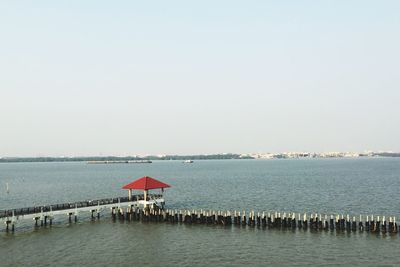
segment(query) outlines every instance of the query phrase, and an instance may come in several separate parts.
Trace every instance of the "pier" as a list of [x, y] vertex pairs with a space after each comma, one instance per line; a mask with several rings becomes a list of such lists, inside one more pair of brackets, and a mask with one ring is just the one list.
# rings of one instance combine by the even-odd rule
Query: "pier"
[[132, 164], [137, 163], [135, 164], [144, 163], [152, 163], [152, 161], [150, 160], [106, 160], [104, 161], [88, 161], [87, 164], [124, 164]]
[[[133, 209], [164, 209], [165, 200], [164, 199], [164, 188], [170, 187], [169, 185], [147, 176], [138, 179], [122, 187], [124, 189], [128, 190], [128, 197], [121, 197], [105, 199], [92, 200], [82, 201], [71, 203], [56, 204], [33, 207], [4, 210], [0, 210], [0, 219], [6, 226], [6, 231], [14, 231], [18, 221], [22, 220], [33, 219], [35, 222], [35, 226], [44, 226], [48, 224], [52, 225], [55, 216], [60, 215], [68, 216], [69, 222], [77, 222], [79, 214], [86, 213], [90, 213], [92, 220], [96, 217], [100, 219], [100, 214], [106, 211], [110, 211], [113, 218], [119, 215], [130, 214]], [[160, 194], [149, 194], [149, 190], [155, 189], [161, 189]], [[138, 190], [143, 191], [143, 195], [133, 195], [131, 190]]]
[[6, 231], [10, 230], [14, 231], [16, 223], [21, 220], [33, 219], [35, 222], [35, 226], [41, 225], [42, 226], [47, 224], [52, 225], [53, 219], [57, 216], [68, 216], [69, 222], [76, 221], [78, 220], [78, 216], [85, 213], [90, 214], [93, 219], [95, 217], [100, 218], [100, 213], [111, 211], [111, 213], [114, 217], [117, 213], [121, 214], [125, 212], [129, 213], [131, 209], [146, 205], [162, 206], [164, 202], [163, 195], [149, 194], [146, 201], [142, 195], [133, 195], [130, 200], [129, 197], [122, 197], [96, 200], [82, 201], [71, 203], [56, 204], [43, 206], [6, 210], [0, 210], [0, 220], [6, 224]]
[[[220, 225], [227, 227], [256, 228], [267, 229], [313, 231], [331, 231], [352, 233], [359, 232], [364, 232], [382, 234], [398, 234], [399, 228], [395, 216], [383, 216], [365, 215], [353, 216], [341, 214], [333, 214], [282, 212], [272, 211], [268, 212], [216, 210], [187, 210], [165, 209], [164, 189], [171, 186], [150, 177], [146, 176], [122, 187], [128, 191], [128, 197], [123, 197], [49, 205], [44, 206], [5, 210], [0, 210], [0, 219], [6, 226], [6, 231], [15, 231], [15, 226], [20, 220], [33, 219], [36, 227], [52, 225], [54, 219], [59, 216], [68, 216], [69, 223], [77, 222], [79, 214], [89, 214], [92, 220], [100, 219], [100, 214], [105, 213], [111, 214], [113, 220], [121, 220], [176, 224]], [[150, 194], [148, 190], [161, 189], [160, 194]], [[143, 194], [132, 195], [132, 190], [142, 190]]]

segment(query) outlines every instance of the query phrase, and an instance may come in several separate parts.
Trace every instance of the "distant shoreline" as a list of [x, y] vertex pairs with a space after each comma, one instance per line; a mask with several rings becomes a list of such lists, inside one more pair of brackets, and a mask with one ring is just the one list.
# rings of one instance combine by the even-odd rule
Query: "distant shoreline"
[[270, 154], [223, 154], [201, 155], [175, 155], [153, 156], [138, 157], [134, 156], [123, 157], [111, 156], [76, 157], [6, 157], [0, 158], [0, 163], [36, 162], [150, 162], [154, 160], [216, 160], [239, 159], [259, 159], [263, 160], [276, 159], [283, 159], [330, 158], [371, 158], [394, 157], [400, 157], [400, 153], [386, 152], [373, 152], [366, 154], [361, 153], [359, 154], [352, 154], [349, 156], [344, 153], [330, 153], [332, 154], [325, 153], [321, 154], [313, 153], [292, 153]]

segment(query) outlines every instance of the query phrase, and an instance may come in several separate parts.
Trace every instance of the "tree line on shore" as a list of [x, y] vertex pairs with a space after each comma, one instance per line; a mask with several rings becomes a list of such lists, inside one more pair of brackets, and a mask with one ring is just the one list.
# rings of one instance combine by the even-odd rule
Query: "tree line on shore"
[[244, 156], [237, 154], [227, 153], [229, 154], [196, 155], [176, 155], [154, 156], [146, 156], [142, 157], [134, 156], [127, 156], [123, 157], [113, 156], [101, 156], [79, 157], [10, 157], [0, 158], [0, 163], [15, 162], [69, 162], [92, 161], [124, 161], [147, 160], [200, 160], [223, 159], [254, 159], [249, 156]]

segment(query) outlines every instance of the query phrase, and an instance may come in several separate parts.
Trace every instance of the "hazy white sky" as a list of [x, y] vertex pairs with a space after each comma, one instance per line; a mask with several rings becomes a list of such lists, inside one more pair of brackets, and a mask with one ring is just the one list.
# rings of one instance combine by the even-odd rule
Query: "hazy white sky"
[[381, 150], [400, 150], [400, 1], [122, 1], [3, 1], [0, 6], [0, 156], [50, 156], [219, 153], [224, 152], [251, 152]]

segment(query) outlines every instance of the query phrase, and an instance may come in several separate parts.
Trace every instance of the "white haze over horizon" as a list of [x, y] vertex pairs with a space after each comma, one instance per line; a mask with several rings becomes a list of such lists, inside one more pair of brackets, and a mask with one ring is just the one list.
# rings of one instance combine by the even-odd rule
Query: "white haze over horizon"
[[0, 1], [0, 156], [71, 156], [184, 154], [243, 153], [298, 151], [310, 152], [383, 150], [400, 151], [400, 74], [400, 1], [200, 1], [69, 1]]

